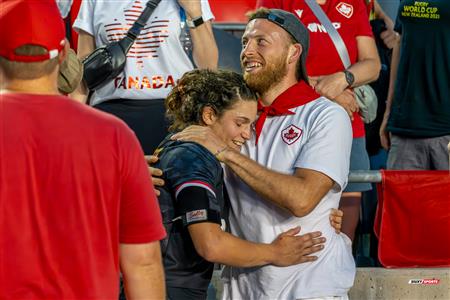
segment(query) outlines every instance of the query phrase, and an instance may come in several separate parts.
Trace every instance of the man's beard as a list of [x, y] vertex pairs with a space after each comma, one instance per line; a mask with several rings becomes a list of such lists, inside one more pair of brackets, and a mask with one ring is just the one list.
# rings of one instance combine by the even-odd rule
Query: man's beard
[[[287, 73], [287, 65], [286, 63], [287, 53], [285, 52], [276, 59], [275, 62], [266, 64], [260, 72], [254, 73], [248, 73], [244, 71], [244, 75], [243, 76], [245, 81], [249, 87], [260, 95], [264, 94], [267, 91], [273, 86], [280, 82]], [[243, 70], [245, 68], [242, 66]]]

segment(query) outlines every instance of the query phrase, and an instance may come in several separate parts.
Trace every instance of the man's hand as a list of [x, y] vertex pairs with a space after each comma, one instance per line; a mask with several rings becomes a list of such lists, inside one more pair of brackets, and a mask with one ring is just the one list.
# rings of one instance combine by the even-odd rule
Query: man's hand
[[353, 91], [350, 89], [345, 89], [344, 92], [335, 98], [331, 100], [337, 103], [345, 109], [349, 116], [352, 121], [353, 121], [353, 113], [359, 111], [359, 107], [356, 101], [355, 95]]
[[145, 156], [145, 158], [149, 166], [148, 168], [152, 179], [152, 182], [155, 188], [155, 192], [158, 197], [160, 194], [160, 191], [155, 187], [160, 187], [164, 186], [164, 181], [161, 177], [163, 174], [162, 170], [157, 168], [152, 167], [150, 166], [158, 161], [158, 157], [153, 155], [148, 155], [150, 156]]
[[335, 99], [339, 95], [343, 93], [348, 86], [348, 84], [345, 78], [345, 74], [342, 72], [337, 72], [329, 75], [317, 76], [313, 76], [309, 77], [311, 85], [312, 85], [316, 92], [323, 96], [327, 97], [329, 99]]
[[171, 139], [175, 140], [188, 141], [197, 143], [205, 147], [220, 160], [221, 155], [215, 155], [224, 151], [220, 150], [226, 149], [227, 145], [208, 127], [204, 126], [192, 125], [180, 132], [173, 135]]
[[335, 229], [335, 232], [339, 234], [341, 231], [342, 224], [343, 218], [343, 211], [342, 211], [338, 209], [332, 209], [329, 217], [331, 226]]
[[314, 232], [303, 235], [297, 236], [300, 231], [300, 227], [297, 227], [280, 234], [271, 245], [274, 247], [275, 255], [272, 264], [280, 267], [292, 265], [307, 262], [315, 261], [318, 257], [310, 255], [323, 249], [326, 239], [321, 236], [321, 232]]
[[383, 41], [387, 48], [392, 49], [396, 43], [399, 37], [399, 34], [394, 31], [394, 23], [391, 18], [387, 15], [379, 4], [377, 0], [375, 0], [373, 4], [374, 4], [374, 9], [376, 18], [384, 21], [386, 28], [380, 35], [380, 37]]
[[387, 48], [391, 49], [395, 46], [398, 41], [399, 37], [400, 38], [399, 34], [392, 29], [389, 29], [389, 28], [384, 31], [380, 33], [380, 37], [383, 41]]
[[394, 31], [394, 24], [392, 20], [388, 15], [383, 12], [381, 18], [384, 22], [386, 26], [386, 31], [385, 29], [382, 33], [381, 31], [380, 37], [383, 41], [386, 47], [390, 49], [391, 49], [395, 46], [398, 41], [400, 37], [398, 33]]

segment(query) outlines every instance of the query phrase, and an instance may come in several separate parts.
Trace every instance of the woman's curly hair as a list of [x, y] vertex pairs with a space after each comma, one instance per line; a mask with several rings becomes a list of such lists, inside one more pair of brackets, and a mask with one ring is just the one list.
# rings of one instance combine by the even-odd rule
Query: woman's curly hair
[[256, 94], [245, 84], [242, 75], [231, 71], [221, 70], [210, 70], [204, 69], [200, 70], [196, 69], [185, 73], [167, 97], [165, 101], [167, 117], [173, 122], [169, 129], [173, 131], [181, 130], [190, 125], [197, 125], [202, 124], [202, 113], [204, 107], [211, 107], [219, 117], [227, 110], [231, 108], [238, 100], [253, 101], [257, 100]]

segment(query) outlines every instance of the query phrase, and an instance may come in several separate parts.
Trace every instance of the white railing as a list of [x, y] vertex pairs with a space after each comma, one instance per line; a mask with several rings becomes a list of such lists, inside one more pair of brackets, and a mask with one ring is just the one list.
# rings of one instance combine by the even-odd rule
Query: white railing
[[[348, 181], [352, 183], [380, 183], [382, 180], [381, 172], [378, 170], [371, 170], [369, 171], [351, 171], [349, 174]], [[449, 171], [450, 169], [450, 141], [447, 147], [448, 149], [449, 161]]]
[[370, 170], [368, 171], [352, 171], [349, 173], [348, 182], [351, 183], [378, 183], [382, 181], [381, 171], [377, 170]]

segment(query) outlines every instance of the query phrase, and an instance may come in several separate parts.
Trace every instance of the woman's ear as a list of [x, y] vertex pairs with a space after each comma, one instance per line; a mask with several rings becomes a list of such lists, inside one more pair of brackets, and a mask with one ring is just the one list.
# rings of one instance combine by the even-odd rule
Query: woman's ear
[[217, 116], [214, 109], [213, 108], [209, 106], [205, 106], [202, 110], [202, 120], [205, 125], [212, 125], [216, 122], [217, 118]]

